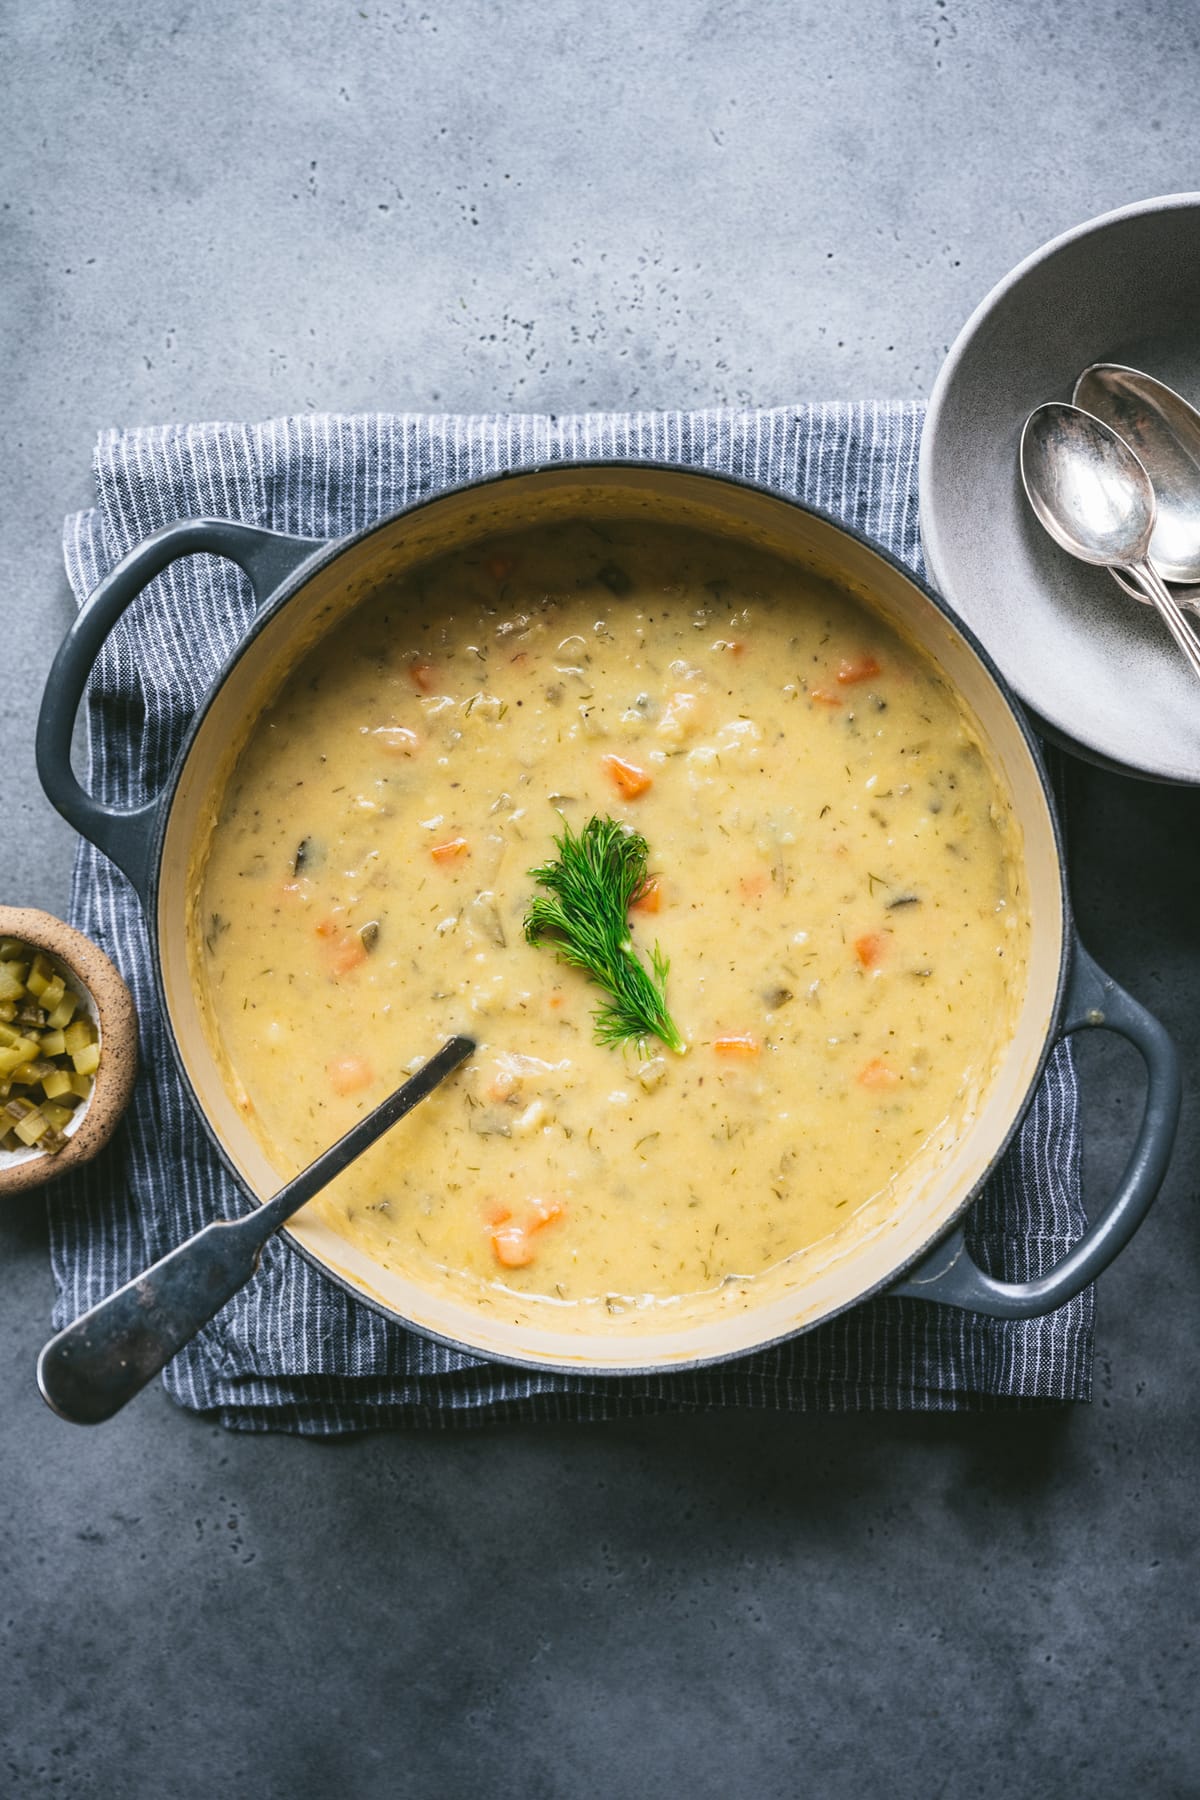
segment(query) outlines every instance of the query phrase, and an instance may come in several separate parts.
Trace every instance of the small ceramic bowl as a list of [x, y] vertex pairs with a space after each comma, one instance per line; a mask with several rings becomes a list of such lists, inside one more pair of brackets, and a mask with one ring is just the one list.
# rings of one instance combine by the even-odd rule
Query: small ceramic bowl
[[67, 923], [39, 910], [0, 907], [0, 937], [16, 938], [54, 959], [69, 973], [99, 1031], [100, 1060], [91, 1094], [75, 1113], [67, 1130], [69, 1143], [54, 1155], [36, 1149], [0, 1150], [0, 1198], [41, 1185], [90, 1160], [107, 1143], [130, 1098], [137, 1067], [137, 1021], [133, 1002], [125, 983], [106, 954]]
[[930, 580], [979, 637], [1048, 733], [1094, 761], [1155, 779], [1200, 784], [1200, 714], [1194, 677], [1153, 611], [1122, 596], [1106, 571], [1073, 560], [1035, 521], [1021, 488], [1017, 452], [1024, 419], [1041, 401], [1070, 400], [1077, 375], [1095, 361], [1115, 361], [1153, 374], [1196, 405], [1200, 396], [1200, 192], [1145, 200], [1088, 222], [1043, 246], [1011, 272], [981, 303], [952, 346], [931, 396], [920, 452], [920, 522]]

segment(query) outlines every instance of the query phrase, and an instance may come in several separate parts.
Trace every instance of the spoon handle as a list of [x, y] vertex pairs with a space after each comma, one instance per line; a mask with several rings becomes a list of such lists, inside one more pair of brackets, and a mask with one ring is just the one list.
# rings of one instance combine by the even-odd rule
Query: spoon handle
[[61, 1331], [45, 1346], [38, 1361], [37, 1378], [44, 1400], [62, 1417], [74, 1423], [99, 1423], [114, 1415], [173, 1357], [256, 1272], [264, 1242], [297, 1210], [420, 1101], [474, 1051], [474, 1041], [459, 1036], [448, 1041], [413, 1077], [270, 1200], [239, 1219], [214, 1221]]
[[1196, 676], [1200, 679], [1200, 643], [1185, 621], [1181, 608], [1150, 561], [1146, 559], [1140, 563], [1127, 565], [1123, 572], [1142, 589], [1155, 607]]
[[[1174, 582], [1167, 588], [1182, 611], [1200, 615], [1200, 588], [1195, 584], [1184, 585]], [[1109, 572], [1116, 585], [1128, 596], [1141, 604], [1153, 606], [1148, 594], [1131, 580], [1119, 568], [1110, 568]]]
[[77, 1424], [97, 1424], [113, 1416], [201, 1329], [257, 1270], [262, 1244], [239, 1229], [249, 1220], [214, 1221], [73, 1322], [44, 1346], [37, 1364], [37, 1383], [47, 1404], [64, 1419]]

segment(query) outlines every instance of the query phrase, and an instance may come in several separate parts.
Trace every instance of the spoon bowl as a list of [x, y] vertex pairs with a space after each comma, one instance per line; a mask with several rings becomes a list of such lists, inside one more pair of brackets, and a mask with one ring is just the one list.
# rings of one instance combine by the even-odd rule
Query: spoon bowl
[[1076, 406], [1049, 402], [1031, 412], [1023, 429], [1020, 448], [1020, 467], [1026, 495], [1042, 527], [1063, 548], [1081, 560], [1102, 567], [1124, 567], [1139, 563], [1146, 556], [1156, 521], [1155, 495], [1150, 479], [1135, 453], [1109, 426]]
[[1165, 580], [1183, 584], [1200, 583], [1200, 413], [1166, 384], [1137, 370], [1113, 363], [1094, 363], [1076, 380], [1073, 404], [1104, 422], [1133, 450], [1152, 482], [1157, 512], [1149, 550], [1156, 569]]
[[1189, 629], [1177, 603], [1148, 554], [1157, 519], [1155, 492], [1148, 473], [1133, 449], [1104, 422], [1076, 406], [1054, 402], [1037, 407], [1027, 418], [1020, 440], [1020, 470], [1026, 494], [1036, 517], [1053, 540], [1079, 560], [1120, 573], [1154, 605], [1195, 675], [1200, 679], [1200, 643]]

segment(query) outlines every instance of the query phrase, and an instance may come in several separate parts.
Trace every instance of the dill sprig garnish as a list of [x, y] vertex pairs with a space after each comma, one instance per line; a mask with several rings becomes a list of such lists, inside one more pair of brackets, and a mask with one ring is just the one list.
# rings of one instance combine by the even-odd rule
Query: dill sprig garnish
[[631, 940], [627, 916], [630, 905], [645, 884], [649, 848], [642, 836], [619, 822], [594, 816], [577, 835], [565, 821], [562, 836], [554, 839], [559, 858], [529, 872], [548, 895], [534, 898], [524, 921], [526, 939], [535, 946], [549, 937], [563, 962], [584, 970], [610, 997], [595, 1013], [596, 1041], [612, 1045], [653, 1035], [678, 1054], [688, 1047], [667, 1010], [665, 993], [669, 962], [656, 943], [651, 953], [649, 969], [640, 961]]

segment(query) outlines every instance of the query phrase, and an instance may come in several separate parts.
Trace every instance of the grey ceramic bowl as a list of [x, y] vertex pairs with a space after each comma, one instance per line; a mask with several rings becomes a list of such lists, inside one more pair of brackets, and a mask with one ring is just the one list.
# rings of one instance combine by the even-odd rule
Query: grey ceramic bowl
[[1055, 734], [1096, 760], [1158, 779], [1200, 784], [1200, 690], [1155, 614], [1121, 595], [1108, 573], [1078, 563], [1054, 545], [1034, 520], [1021, 489], [1017, 458], [1021, 426], [1033, 406], [1050, 399], [1070, 400], [1075, 377], [1091, 362], [1110, 359], [1148, 371], [1200, 405], [1200, 193], [1189, 193], [1143, 201], [1090, 221], [1043, 246], [1008, 275], [978, 307], [951, 348], [932, 395], [920, 454], [921, 530], [931, 581], [982, 640], [1012, 685]]

